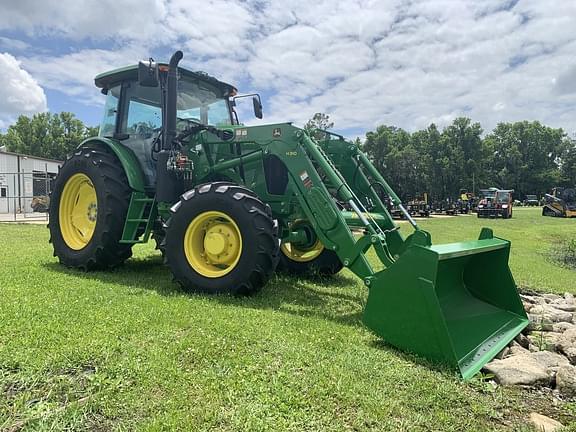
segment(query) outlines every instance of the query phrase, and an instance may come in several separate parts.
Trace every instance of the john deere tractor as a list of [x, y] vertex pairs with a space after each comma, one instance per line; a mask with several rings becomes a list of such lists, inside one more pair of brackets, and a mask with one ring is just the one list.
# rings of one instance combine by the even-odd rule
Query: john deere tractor
[[[457, 367], [464, 378], [470, 378], [511, 341], [528, 323], [508, 265], [510, 242], [494, 237], [489, 229], [483, 229], [478, 240], [432, 246], [430, 234], [419, 228], [389, 185], [358, 146], [333, 133], [311, 134], [289, 123], [247, 127], [239, 122], [235, 107], [239, 98], [250, 96], [256, 117], [263, 117], [259, 95], [237, 95], [237, 89], [206, 74], [177, 67], [183, 55], [178, 50], [167, 64], [148, 61], [96, 76], [95, 84], [107, 96], [99, 136], [85, 140], [63, 165], [56, 180], [50, 208], [50, 230], [54, 253], [63, 265], [88, 271], [112, 268], [129, 259], [133, 245], [154, 239], [175, 279], [185, 290], [209, 293], [251, 294], [263, 287], [276, 270], [292, 273], [333, 275], [346, 266], [369, 290], [363, 319], [366, 325], [390, 344], [438, 362]], [[402, 235], [379, 197], [388, 195], [414, 229], [407, 237]]]

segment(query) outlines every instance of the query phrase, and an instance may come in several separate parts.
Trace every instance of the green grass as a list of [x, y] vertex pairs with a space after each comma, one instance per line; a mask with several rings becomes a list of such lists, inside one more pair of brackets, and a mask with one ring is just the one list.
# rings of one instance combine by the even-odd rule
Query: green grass
[[[251, 298], [211, 297], [183, 293], [174, 283], [151, 244], [135, 248], [135, 257], [121, 268], [111, 272], [82, 273], [62, 268], [53, 257], [44, 226], [0, 225], [0, 430], [219, 430], [228, 431], [261, 430], [377, 430], [444, 431], [512, 429], [525, 431], [527, 413], [534, 409], [567, 423], [576, 412], [574, 404], [553, 404], [545, 396], [511, 389], [492, 389], [479, 381], [464, 384], [453, 371], [440, 370], [419, 359], [389, 348], [362, 326], [360, 319], [367, 290], [346, 270], [329, 282], [276, 277], [257, 295]], [[512, 269], [520, 284], [536, 289], [575, 292], [574, 271], [558, 268], [542, 255], [551, 245], [550, 234], [575, 234], [576, 221], [537, 218], [535, 211], [522, 210], [511, 221], [489, 221], [466, 217], [425, 221], [421, 225], [432, 232], [436, 243], [475, 237], [482, 225], [493, 226], [497, 235], [513, 240]]]
[[[562, 293], [569, 292], [576, 293], [576, 271], [560, 266], [549, 256], [561, 241], [576, 238], [576, 219], [569, 219], [546, 217], [541, 217], [541, 208], [514, 208], [513, 219], [480, 219], [475, 216], [460, 216], [449, 218], [440, 218], [418, 221], [422, 228], [430, 232], [434, 243], [445, 243], [477, 238], [481, 228], [488, 227], [493, 229], [494, 235], [511, 241], [511, 247], [510, 266], [518, 286], [540, 291]], [[404, 223], [401, 231], [408, 233], [411, 229]]]

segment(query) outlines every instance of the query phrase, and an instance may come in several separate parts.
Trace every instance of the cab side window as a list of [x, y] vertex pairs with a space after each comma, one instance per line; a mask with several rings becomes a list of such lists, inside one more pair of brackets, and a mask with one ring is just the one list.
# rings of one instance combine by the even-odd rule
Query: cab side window
[[104, 137], [111, 137], [114, 135], [116, 128], [116, 118], [118, 110], [118, 104], [120, 96], [120, 92], [121, 86], [117, 85], [109, 89], [107, 94], [106, 99], [104, 110], [104, 116], [101, 122], [99, 129], [99, 136]]
[[147, 138], [162, 126], [162, 116], [160, 102], [160, 92], [159, 88], [143, 87], [139, 86], [137, 82], [124, 83], [125, 89], [124, 100], [125, 106], [124, 110], [125, 114], [123, 123], [121, 128], [121, 132], [134, 136], [139, 136]]
[[131, 99], [129, 103], [126, 133], [130, 135], [138, 135], [144, 138], [150, 137], [154, 132], [161, 128], [162, 124], [162, 115], [160, 107], [144, 103], [136, 99]]
[[121, 144], [131, 149], [140, 162], [147, 184], [152, 186], [155, 182], [155, 168], [156, 162], [153, 153], [153, 146], [160, 133], [162, 125], [162, 117], [159, 88], [141, 87], [136, 81], [123, 83], [122, 109], [121, 107], [122, 118], [120, 124], [119, 132], [125, 135]]

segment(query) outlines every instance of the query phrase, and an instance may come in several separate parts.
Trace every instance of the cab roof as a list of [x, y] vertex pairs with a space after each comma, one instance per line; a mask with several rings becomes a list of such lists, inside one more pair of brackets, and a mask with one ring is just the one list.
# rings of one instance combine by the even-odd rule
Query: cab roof
[[[138, 65], [131, 65], [98, 74], [95, 78], [95, 86], [102, 89], [107, 89], [116, 84], [128, 80], [138, 80]], [[213, 77], [202, 71], [192, 71], [178, 66], [178, 70], [181, 76], [191, 78], [208, 82], [220, 89], [226, 95], [232, 95], [236, 93], [237, 89], [233, 86], [227, 83], [220, 81]], [[161, 63], [160, 66], [168, 66], [165, 64]]]

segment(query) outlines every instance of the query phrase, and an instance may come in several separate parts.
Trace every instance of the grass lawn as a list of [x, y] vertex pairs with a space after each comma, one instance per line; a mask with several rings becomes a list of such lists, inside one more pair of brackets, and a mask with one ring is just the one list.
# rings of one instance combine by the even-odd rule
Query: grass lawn
[[[475, 216], [460, 216], [449, 218], [440, 218], [418, 221], [422, 228], [430, 232], [434, 243], [445, 243], [477, 238], [482, 227], [489, 227], [493, 229], [494, 235], [511, 241], [512, 245], [510, 265], [518, 286], [540, 291], [562, 293], [569, 292], [576, 293], [576, 271], [560, 267], [549, 258], [550, 250], [560, 241], [571, 238], [576, 238], [576, 219], [570, 219], [547, 217], [541, 217], [541, 208], [531, 208], [514, 208], [513, 219], [480, 219]], [[407, 224], [403, 224], [402, 231], [408, 233], [410, 229]]]
[[[576, 415], [575, 403], [552, 404], [550, 397], [539, 393], [492, 387], [480, 381], [461, 382], [454, 371], [440, 370], [389, 347], [363, 327], [360, 320], [367, 289], [346, 270], [330, 281], [300, 280], [279, 276], [252, 298], [210, 297], [183, 293], [173, 282], [152, 244], [135, 247], [135, 257], [113, 272], [82, 273], [62, 268], [53, 257], [45, 226], [0, 225], [0, 430], [220, 430], [224, 431], [267, 430], [390, 430], [425, 431], [530, 430], [525, 419], [532, 409], [568, 424]], [[422, 221], [422, 226], [431, 232], [436, 243], [476, 237], [481, 226], [493, 226], [496, 235], [512, 240], [511, 267], [519, 284], [536, 290], [576, 292], [576, 271], [559, 268], [545, 259], [555, 237], [576, 235], [576, 221], [539, 217], [537, 210], [520, 209], [511, 220], [481, 220], [467, 216]]]

